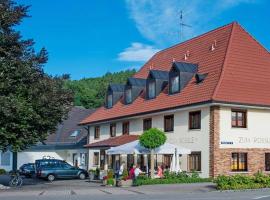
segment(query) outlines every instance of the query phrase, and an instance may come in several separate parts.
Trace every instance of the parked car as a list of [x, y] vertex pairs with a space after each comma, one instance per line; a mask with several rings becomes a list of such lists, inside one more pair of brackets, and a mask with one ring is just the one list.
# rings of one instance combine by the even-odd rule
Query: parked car
[[86, 170], [82, 169], [72, 166], [66, 162], [61, 160], [55, 159], [41, 159], [35, 161], [36, 173], [37, 177], [40, 178], [45, 178], [50, 181], [53, 181], [58, 178], [78, 178], [83, 180], [84, 179], [88, 177], [88, 173]]
[[35, 172], [35, 164], [33, 163], [25, 163], [27, 164], [23, 164], [19, 169], [19, 174], [22, 175], [23, 175], [30, 178], [33, 176], [34, 176]]

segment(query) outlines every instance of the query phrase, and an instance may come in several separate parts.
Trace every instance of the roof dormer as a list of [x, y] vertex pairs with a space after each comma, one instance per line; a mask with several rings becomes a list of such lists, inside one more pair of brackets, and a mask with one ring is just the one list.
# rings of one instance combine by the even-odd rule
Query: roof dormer
[[110, 84], [108, 87], [107, 91], [106, 100], [106, 107], [108, 108], [112, 108], [115, 104], [123, 95], [125, 89], [125, 85], [121, 84]]
[[145, 79], [135, 78], [128, 78], [127, 83], [125, 87], [125, 96], [124, 98], [125, 104], [131, 104], [139, 95], [145, 87], [146, 83], [146, 81]]
[[174, 94], [180, 92], [188, 83], [194, 75], [198, 70], [198, 64], [189, 63], [183, 62], [173, 62], [172, 67], [169, 73], [169, 94]]
[[160, 93], [165, 87], [168, 83], [169, 77], [169, 72], [158, 70], [150, 70], [149, 73], [148, 77], [146, 81], [146, 98], [148, 99], [152, 99], [159, 95]]

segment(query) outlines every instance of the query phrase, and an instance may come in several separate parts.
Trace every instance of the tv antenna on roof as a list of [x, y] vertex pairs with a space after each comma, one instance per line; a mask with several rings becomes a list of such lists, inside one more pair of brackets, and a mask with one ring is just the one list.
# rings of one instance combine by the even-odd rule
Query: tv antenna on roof
[[185, 26], [187, 28], [191, 28], [193, 27], [189, 25], [185, 23], [184, 24], [183, 17], [183, 12], [181, 9], [180, 14], [180, 33], [179, 38], [180, 36], [180, 40], [181, 42], [184, 38], [183, 34]]

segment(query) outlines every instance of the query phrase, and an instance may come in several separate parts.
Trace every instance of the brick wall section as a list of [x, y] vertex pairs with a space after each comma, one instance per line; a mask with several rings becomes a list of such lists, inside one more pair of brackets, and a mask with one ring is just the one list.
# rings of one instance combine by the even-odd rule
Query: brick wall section
[[210, 172], [209, 173], [210, 177], [216, 177], [219, 175], [233, 175], [237, 172], [231, 172], [231, 154], [234, 152], [241, 152], [248, 153], [248, 172], [241, 172], [239, 173], [251, 175], [259, 171], [264, 172], [265, 168], [265, 153], [270, 153], [270, 149], [249, 148], [237, 149], [230, 148], [226, 149], [227, 148], [219, 149], [220, 117], [220, 107], [216, 106], [212, 106], [210, 109], [210, 158], [209, 162], [210, 166], [209, 168]]

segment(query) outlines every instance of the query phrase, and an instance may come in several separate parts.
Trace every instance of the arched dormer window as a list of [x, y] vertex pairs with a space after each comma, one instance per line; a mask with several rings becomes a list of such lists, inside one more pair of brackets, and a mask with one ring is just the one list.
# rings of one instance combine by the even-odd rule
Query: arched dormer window
[[112, 94], [108, 94], [107, 99], [107, 106], [108, 108], [112, 108], [113, 106], [113, 95]]
[[180, 84], [179, 79], [180, 81], [179, 75], [174, 75], [176, 76], [171, 77], [170, 84], [170, 88], [171, 86], [170, 90], [172, 94], [179, 92], [180, 88]]
[[129, 88], [127, 90], [126, 88], [125, 94], [125, 98], [126, 104], [128, 104], [132, 103], [132, 90], [133, 89]]
[[150, 81], [148, 85], [148, 98], [151, 99], [155, 98], [156, 96], [156, 84], [154, 80], [152, 81]]

